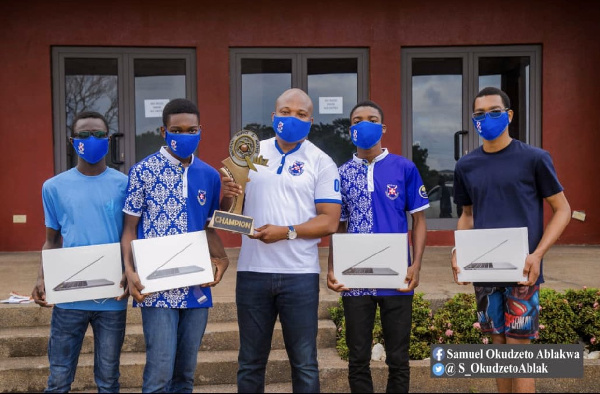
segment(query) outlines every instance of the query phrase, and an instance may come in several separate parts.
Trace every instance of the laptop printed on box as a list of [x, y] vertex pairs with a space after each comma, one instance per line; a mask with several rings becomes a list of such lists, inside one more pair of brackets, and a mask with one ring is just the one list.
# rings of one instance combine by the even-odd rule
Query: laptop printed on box
[[51, 304], [117, 297], [123, 294], [123, 289], [119, 287], [123, 275], [120, 243], [105, 244], [42, 250], [42, 261], [46, 291], [46, 301]]
[[56, 291], [70, 290], [103, 286], [107, 286], [114, 285], [115, 282], [104, 279], [79, 280], [69, 281], [75, 276], [92, 265], [104, 258], [104, 255], [94, 261], [72, 275], [57, 285], [53, 290]]
[[151, 280], [180, 275], [190, 274], [191, 273], [204, 271], [204, 268], [200, 267], [196, 265], [191, 265], [164, 269], [160, 269], [167, 264], [190, 247], [193, 243], [190, 243], [182, 249], [176, 253], [155, 270], [149, 275], [148, 274], [147, 279]]
[[334, 275], [341, 284], [348, 288], [369, 288], [392, 289], [406, 288], [408, 284], [404, 282], [405, 276], [408, 266], [408, 242], [406, 233], [335, 233], [332, 238], [333, 260]]
[[455, 239], [457, 264], [460, 270], [458, 274], [458, 281], [463, 282], [520, 282], [526, 280], [523, 274], [524, 263], [529, 251], [528, 246], [528, 232], [526, 227], [519, 228], [507, 228], [460, 230], [455, 231]]

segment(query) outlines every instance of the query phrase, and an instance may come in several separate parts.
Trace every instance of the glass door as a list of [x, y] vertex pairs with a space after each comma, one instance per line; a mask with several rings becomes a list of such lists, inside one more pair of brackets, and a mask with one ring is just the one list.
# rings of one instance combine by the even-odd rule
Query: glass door
[[239, 48], [230, 50], [231, 62], [231, 132], [234, 133], [243, 128], [255, 131], [261, 140], [275, 136], [271, 124], [271, 114], [274, 110], [275, 100], [284, 91], [292, 87], [297, 87], [307, 92], [313, 101], [313, 115], [314, 121], [308, 138], [333, 158], [339, 166], [349, 159], [355, 150], [349, 138], [349, 111], [360, 100], [367, 99], [368, 85], [368, 52], [364, 49], [352, 49], [328, 48], [316, 49], [286, 48], [270, 49]]
[[540, 119], [540, 100], [541, 94], [540, 71], [541, 48], [537, 46], [511, 46], [505, 47], [406, 48], [402, 50], [402, 70], [403, 154], [415, 163], [423, 179], [430, 201], [430, 208], [425, 211], [429, 229], [453, 229], [463, 209], [453, 201], [453, 185], [455, 164], [461, 157], [482, 144], [482, 140], [472, 127], [471, 117], [473, 100], [480, 90], [488, 86], [500, 88], [508, 94], [515, 115], [509, 129], [511, 137], [539, 147], [541, 142]]

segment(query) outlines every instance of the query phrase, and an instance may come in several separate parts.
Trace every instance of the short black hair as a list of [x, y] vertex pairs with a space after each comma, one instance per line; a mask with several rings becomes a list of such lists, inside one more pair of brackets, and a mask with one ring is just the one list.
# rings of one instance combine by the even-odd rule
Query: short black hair
[[197, 105], [193, 102], [187, 99], [183, 98], [174, 99], [167, 103], [163, 110], [162, 118], [164, 127], [166, 127], [170, 115], [177, 114], [195, 114], [199, 121], [200, 117], [199, 111]]
[[353, 107], [350, 113], [350, 121], [352, 121], [352, 116], [356, 109], [360, 107], [371, 107], [375, 109], [379, 112], [382, 124], [384, 120], [384, 115], [383, 111], [380, 106], [376, 103], [370, 100], [366, 100], [361, 102], [360, 102]]
[[105, 117], [101, 114], [97, 112], [93, 111], [83, 111], [77, 114], [76, 114], [72, 122], [71, 127], [71, 133], [73, 133], [76, 125], [79, 120], [92, 118], [95, 119], [101, 119], [104, 124], [106, 128], [106, 131], [109, 132], [110, 131], [108, 123]]
[[510, 108], [510, 100], [508, 96], [505, 92], [500, 89], [493, 87], [485, 87], [477, 94], [473, 102], [473, 109], [475, 109], [475, 100], [480, 97], [486, 96], [497, 95], [501, 97], [504, 107], [508, 109]]

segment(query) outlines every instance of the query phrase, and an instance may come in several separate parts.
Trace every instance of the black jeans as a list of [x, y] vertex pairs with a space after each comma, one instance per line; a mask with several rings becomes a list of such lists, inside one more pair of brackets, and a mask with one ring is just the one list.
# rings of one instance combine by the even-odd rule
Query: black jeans
[[346, 326], [346, 340], [349, 351], [349, 381], [351, 392], [355, 393], [362, 392], [373, 392], [373, 386], [370, 369], [372, 334], [377, 305], [379, 305], [386, 352], [386, 360], [389, 370], [386, 392], [408, 392], [410, 379], [409, 358], [409, 347], [412, 313], [412, 295], [403, 295], [401, 296], [351, 296], [343, 297], [343, 301]]

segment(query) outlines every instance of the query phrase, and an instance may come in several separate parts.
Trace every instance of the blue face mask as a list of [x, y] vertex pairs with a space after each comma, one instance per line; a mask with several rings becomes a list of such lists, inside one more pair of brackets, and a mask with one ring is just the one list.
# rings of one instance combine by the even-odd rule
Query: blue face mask
[[351, 137], [353, 144], [359, 148], [364, 149], [369, 149], [376, 145], [381, 138], [383, 133], [382, 123], [375, 123], [368, 121], [362, 121], [350, 127], [351, 133]]
[[475, 128], [481, 137], [486, 140], [490, 141], [494, 140], [499, 137], [509, 124], [509, 117], [507, 112], [503, 112], [500, 117], [496, 118], [492, 118], [489, 113], [486, 112], [485, 119], [479, 121], [472, 119]]
[[195, 134], [181, 133], [177, 134], [166, 131], [166, 141], [168, 146], [172, 152], [176, 155], [181, 158], [186, 158], [192, 155], [196, 149], [199, 143], [200, 139], [200, 130]]
[[109, 141], [108, 137], [106, 138], [98, 138], [91, 136], [84, 139], [73, 137], [72, 142], [74, 148], [77, 155], [90, 164], [96, 164], [108, 153]]
[[307, 137], [309, 133], [311, 125], [311, 122], [303, 121], [293, 116], [285, 117], [274, 116], [273, 121], [273, 128], [278, 136], [283, 140], [287, 142], [292, 143], [300, 141]]

